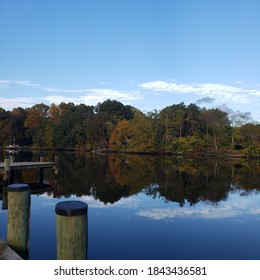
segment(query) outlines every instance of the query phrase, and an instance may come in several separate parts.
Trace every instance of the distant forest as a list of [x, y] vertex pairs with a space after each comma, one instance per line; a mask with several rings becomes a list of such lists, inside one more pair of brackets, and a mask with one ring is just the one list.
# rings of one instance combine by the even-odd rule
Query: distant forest
[[114, 100], [107, 100], [94, 106], [89, 106], [82, 104], [78, 105], [62, 102], [58, 105], [53, 104], [49, 106], [42, 103], [25, 109], [18, 107], [9, 112], [0, 107], [0, 146], [5, 147], [14, 142], [22, 146], [41, 149], [75, 149], [84, 151], [89, 150], [105, 150], [117, 152], [142, 153], [213, 154], [224, 154], [254, 156], [260, 156], [260, 124], [246, 117], [242, 113], [231, 116], [219, 109], [211, 109], [201, 108], [194, 104], [185, 105], [184, 103], [174, 104], [159, 111], [155, 110], [150, 112], [144, 113], [133, 107]]

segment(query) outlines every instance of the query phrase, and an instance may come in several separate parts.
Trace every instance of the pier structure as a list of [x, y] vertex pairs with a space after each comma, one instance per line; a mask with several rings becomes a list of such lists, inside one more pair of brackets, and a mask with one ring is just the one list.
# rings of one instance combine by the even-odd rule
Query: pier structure
[[[33, 168], [47, 168], [54, 167], [55, 163], [56, 162], [10, 162], [9, 160], [9, 169], [12, 170], [20, 169]], [[5, 166], [7, 170], [7, 168], [5, 164], [5, 162], [0, 162], [0, 169], [3, 169], [4, 171]]]
[[[0, 187], [0, 197], [2, 201], [2, 210], [8, 210], [8, 221], [7, 240], [0, 240], [0, 260], [20, 260], [28, 258], [29, 248], [29, 234], [30, 212], [30, 194], [39, 191], [46, 191], [47, 188], [52, 189], [54, 187], [43, 183], [44, 173], [44, 168], [53, 168], [55, 171], [55, 179], [57, 183], [58, 171], [58, 156], [55, 156], [55, 162], [44, 162], [43, 157], [40, 158], [40, 161], [26, 162], [15, 162], [13, 154], [4, 158], [4, 162], [0, 162], [0, 174], [2, 177], [3, 181]], [[12, 184], [15, 175], [15, 170], [21, 169], [39, 169], [39, 183], [23, 184]], [[8, 200], [7, 197], [7, 192], [8, 194]]]
[[23, 260], [16, 252], [9, 247], [6, 241], [0, 240], [0, 260]]

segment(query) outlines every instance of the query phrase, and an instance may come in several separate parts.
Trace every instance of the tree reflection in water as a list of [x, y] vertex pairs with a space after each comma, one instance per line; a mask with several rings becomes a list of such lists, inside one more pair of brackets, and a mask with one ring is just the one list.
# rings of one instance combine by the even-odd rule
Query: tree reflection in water
[[[125, 198], [142, 192], [147, 195], [156, 198], [160, 198], [167, 202], [171, 201], [176, 202], [181, 206], [185, 204], [194, 205], [201, 201], [208, 201], [216, 204], [227, 199], [229, 193], [238, 190], [245, 195], [251, 192], [258, 192], [260, 188], [260, 161], [247, 160], [243, 159], [229, 160], [204, 158], [200, 159], [180, 157], [120, 154], [104, 155], [89, 154], [83, 155], [71, 153], [59, 153], [59, 176], [58, 185], [55, 194], [56, 197], [75, 195], [79, 197], [84, 196], [92, 196], [105, 204], [109, 203], [112, 204], [124, 197]], [[37, 179], [37, 174], [32, 170], [21, 171], [14, 180], [21, 182], [29, 182]], [[54, 158], [54, 154], [46, 154], [44, 159], [51, 160]], [[46, 176], [48, 175], [51, 184], [52, 179], [51, 171], [47, 170]], [[37, 158], [40, 155], [33, 155]]]

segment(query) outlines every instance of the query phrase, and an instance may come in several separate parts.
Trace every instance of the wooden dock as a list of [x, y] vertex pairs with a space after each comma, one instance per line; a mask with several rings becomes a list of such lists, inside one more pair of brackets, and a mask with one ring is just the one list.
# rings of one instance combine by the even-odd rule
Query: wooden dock
[[[53, 162], [13, 162], [15, 163], [10, 163], [10, 169], [12, 170], [19, 169], [36, 168], [49, 168], [54, 167], [55, 163]], [[2, 169], [4, 168], [4, 164], [2, 161], [0, 164], [0, 169]]]
[[[47, 190], [53, 190], [54, 188], [53, 186], [45, 184], [43, 184], [43, 177], [44, 169], [47, 168], [53, 168], [55, 171], [55, 175], [57, 167], [56, 169], [57, 163], [57, 159], [55, 162], [45, 162], [39, 161], [41, 162], [10, 162], [10, 160], [7, 160], [7, 162], [0, 162], [0, 174], [7, 175], [9, 171], [11, 175], [11, 177], [14, 176], [15, 170], [20, 169], [38, 168], [40, 171], [40, 178], [39, 183], [37, 183], [31, 184], [30, 189], [31, 190], [35, 193], [43, 192]], [[6, 241], [0, 240], [0, 261], [3, 260], [21, 260], [24, 259], [20, 256], [9, 246], [8, 245]], [[0, 196], [4, 195], [0, 192]], [[4, 209], [8, 209], [6, 208], [1, 208]], [[56, 162], [56, 165], [55, 167], [55, 163]], [[3, 199], [3, 197], [0, 198]]]
[[0, 260], [22, 260], [22, 258], [15, 252], [9, 247], [5, 241], [0, 240]]

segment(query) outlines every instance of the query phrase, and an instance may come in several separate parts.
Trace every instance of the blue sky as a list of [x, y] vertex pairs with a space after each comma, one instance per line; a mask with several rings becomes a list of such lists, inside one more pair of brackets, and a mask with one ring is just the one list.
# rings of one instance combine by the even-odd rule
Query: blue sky
[[75, 0], [0, 0], [0, 106], [8, 110], [18, 106], [28, 107], [41, 102], [47, 104], [65, 102], [84, 103], [88, 105], [94, 105], [109, 98], [134, 106], [145, 112], [182, 102], [186, 104], [195, 103], [201, 107], [214, 108], [222, 108], [230, 113], [243, 112], [250, 112], [252, 117], [259, 122], [260, 116], [260, 0], [254, 0]]

